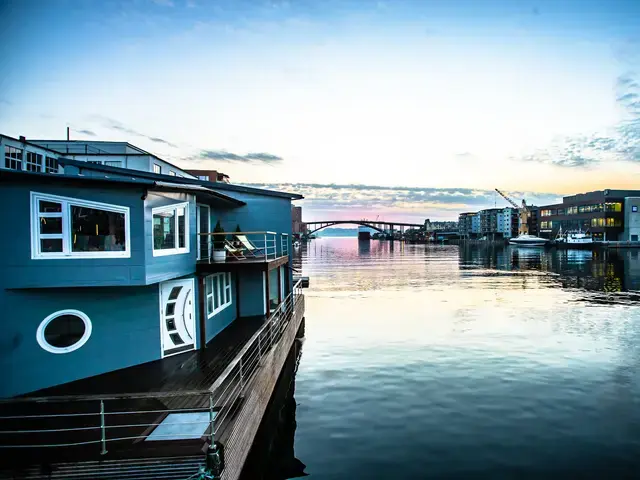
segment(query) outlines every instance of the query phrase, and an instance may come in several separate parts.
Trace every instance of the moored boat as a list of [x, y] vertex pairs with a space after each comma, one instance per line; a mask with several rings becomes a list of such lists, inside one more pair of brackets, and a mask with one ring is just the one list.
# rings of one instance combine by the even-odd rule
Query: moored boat
[[526, 234], [521, 234], [517, 237], [509, 239], [509, 244], [520, 246], [542, 246], [546, 245], [550, 240], [532, 235]]

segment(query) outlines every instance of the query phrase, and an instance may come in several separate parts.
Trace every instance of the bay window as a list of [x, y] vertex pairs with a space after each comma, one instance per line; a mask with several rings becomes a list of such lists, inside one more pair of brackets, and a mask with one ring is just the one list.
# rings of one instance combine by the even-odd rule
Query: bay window
[[31, 238], [33, 259], [93, 258], [130, 257], [129, 214], [129, 208], [125, 207], [84, 200], [31, 192]]
[[189, 252], [188, 229], [189, 225], [188, 216], [189, 203], [181, 203], [162, 207], [152, 208], [153, 228], [153, 255], [158, 256], [178, 254]]

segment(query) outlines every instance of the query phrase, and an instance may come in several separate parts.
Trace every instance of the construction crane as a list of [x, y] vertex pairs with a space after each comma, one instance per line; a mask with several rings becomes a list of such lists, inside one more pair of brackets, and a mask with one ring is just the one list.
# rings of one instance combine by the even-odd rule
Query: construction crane
[[495, 191], [505, 199], [511, 205], [518, 210], [519, 214], [519, 234], [528, 234], [529, 231], [528, 227], [528, 223], [531, 212], [524, 199], [523, 198], [521, 206], [519, 206], [510, 198], [505, 194], [495, 187]]

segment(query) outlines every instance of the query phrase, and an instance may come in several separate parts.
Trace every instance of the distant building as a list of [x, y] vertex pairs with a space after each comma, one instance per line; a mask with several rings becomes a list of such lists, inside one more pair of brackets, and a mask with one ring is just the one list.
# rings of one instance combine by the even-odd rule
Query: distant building
[[480, 234], [481, 230], [480, 221], [480, 216], [476, 213], [477, 214], [473, 214], [471, 222], [472, 222], [471, 228], [471, 232], [474, 236]]
[[562, 227], [563, 232], [575, 230], [590, 231], [594, 239], [598, 240], [619, 241], [638, 241], [640, 234], [640, 220], [638, 219], [640, 203], [640, 190], [616, 190], [607, 189], [564, 197], [562, 203], [539, 207], [539, 235], [552, 239]]
[[307, 232], [306, 224], [302, 220], [302, 206], [292, 206], [292, 231], [293, 235], [301, 235]]
[[468, 213], [460, 213], [458, 221], [458, 231], [459, 235], [464, 236], [470, 236], [472, 233], [472, 221], [476, 214], [467, 212]]
[[497, 227], [496, 232], [501, 233], [504, 238], [511, 238], [518, 235], [519, 217], [518, 209], [510, 207], [506, 207], [497, 213]]
[[205, 181], [213, 182], [230, 183], [230, 179], [229, 176], [216, 170], [190, 169], [185, 171], [196, 177], [200, 180]]

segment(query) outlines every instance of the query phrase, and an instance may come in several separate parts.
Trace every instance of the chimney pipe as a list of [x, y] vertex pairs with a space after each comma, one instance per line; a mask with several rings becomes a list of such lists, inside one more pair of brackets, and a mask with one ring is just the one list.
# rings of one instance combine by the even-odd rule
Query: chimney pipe
[[19, 136], [19, 141], [24, 143], [25, 141], [26, 143], [26, 140], [25, 136]]
[[70, 139], [70, 127], [67, 127], [66, 129], [67, 137], [67, 141], [71, 140]]

